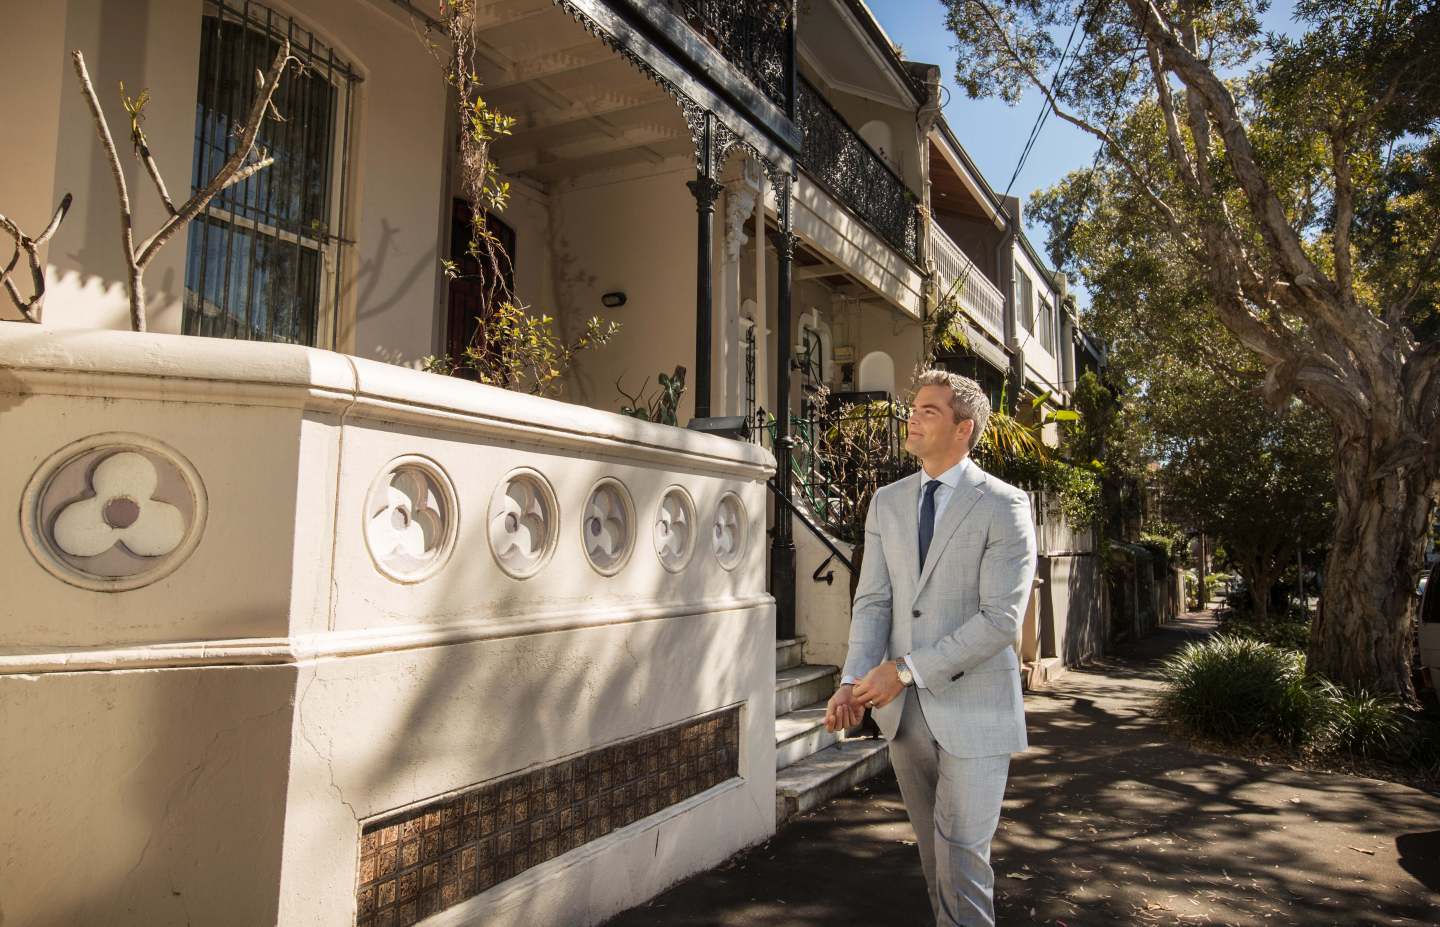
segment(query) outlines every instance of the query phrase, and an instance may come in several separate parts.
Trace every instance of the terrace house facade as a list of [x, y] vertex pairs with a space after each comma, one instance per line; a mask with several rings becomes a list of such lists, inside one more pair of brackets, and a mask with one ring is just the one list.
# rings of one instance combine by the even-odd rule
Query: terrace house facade
[[[939, 113], [939, 69], [902, 60], [861, 0], [714, 3], [697, 0], [500, 0], [478, 3], [473, 40], [487, 103], [518, 121], [492, 154], [511, 190], [508, 208], [487, 220], [509, 255], [514, 296], [572, 338], [594, 314], [621, 324], [612, 344], [576, 355], [557, 402], [420, 371], [426, 357], [459, 355], [493, 307], [442, 270], [442, 257], [463, 262], [472, 207], [460, 194], [456, 108], [431, 44], [434, 9], [419, 0], [68, 0], [6, 8], [0, 74], [12, 92], [0, 145], [0, 210], [33, 234], [66, 193], [74, 203], [44, 254], [45, 306], [39, 326], [0, 306], [0, 498], [17, 516], [0, 537], [8, 596], [0, 609], [0, 733], [20, 750], [4, 761], [0, 818], [23, 824], [0, 834], [0, 899], [16, 923], [239, 924], [593, 924], [773, 833], [778, 819], [824, 791], [776, 782], [830, 749], [805, 711], [829, 684], [845, 623], [810, 572], [828, 542], [795, 487], [791, 421], [817, 393], [901, 396], [923, 351], [922, 323], [948, 293], [962, 303], [969, 348], [942, 361], [992, 386], [1066, 402], [1085, 345], [1056, 278], [1023, 238], [1019, 203], [995, 196]], [[116, 86], [150, 91], [142, 129], [172, 189], [202, 183], [227, 154], [262, 70], [286, 40], [305, 68], [287, 73], [261, 141], [276, 163], [218, 198], [148, 268], [148, 332], [131, 333], [115, 186], [69, 60], [81, 50], [118, 141], [140, 232], [167, 216], [125, 140]], [[686, 367], [679, 429], [613, 414], [648, 377]], [[872, 743], [846, 761], [855, 776], [885, 759]], [[1029, 647], [1043, 658], [1044, 608], [1037, 603]]]

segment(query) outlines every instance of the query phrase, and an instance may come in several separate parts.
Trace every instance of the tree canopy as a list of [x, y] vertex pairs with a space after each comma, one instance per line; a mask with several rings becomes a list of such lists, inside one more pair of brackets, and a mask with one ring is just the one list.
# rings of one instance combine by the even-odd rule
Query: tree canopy
[[1259, 27], [1264, 4], [1245, 0], [946, 0], [957, 43], [957, 80], [968, 93], [1017, 100], [1022, 92], [1041, 92], [1055, 113], [1103, 142], [1093, 166], [1068, 176], [1040, 207], [1052, 230], [1052, 254], [1147, 343], [1168, 345], [1181, 360], [1195, 363], [1249, 400], [1257, 374], [1270, 409], [1286, 410], [1295, 396], [1328, 419], [1333, 437], [1335, 527], [1310, 662], [1337, 681], [1412, 695], [1409, 673], [1412, 576], [1440, 484], [1440, 343], [1435, 296], [1440, 285], [1440, 133], [1440, 8], [1414, 0], [1355, 3], [1303, 0], [1296, 4], [1297, 36], [1268, 35]]

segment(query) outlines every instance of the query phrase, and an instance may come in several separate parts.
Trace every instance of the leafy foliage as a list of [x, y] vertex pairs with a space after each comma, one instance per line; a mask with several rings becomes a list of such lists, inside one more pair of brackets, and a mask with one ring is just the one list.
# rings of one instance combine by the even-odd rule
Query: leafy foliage
[[[619, 324], [592, 317], [586, 320], [579, 334], [567, 342], [555, 329], [555, 319], [547, 314], [532, 315], [519, 303], [511, 289], [513, 264], [497, 233], [487, 224], [487, 215], [503, 212], [508, 202], [510, 187], [489, 155], [495, 142], [511, 134], [517, 120], [493, 107], [485, 100], [475, 62], [478, 53], [475, 22], [480, 6], [475, 0], [440, 0], [439, 37], [427, 30], [425, 39], [455, 97], [460, 125], [458, 166], [462, 196], [470, 204], [471, 238], [466, 251], [478, 268], [478, 273], [463, 274], [464, 279], [481, 284], [478, 302], [488, 308], [471, 343], [460, 357], [425, 357], [423, 367], [432, 372], [470, 374], [483, 383], [545, 396], [558, 395], [561, 377], [569, 370], [577, 353], [607, 344], [619, 332]], [[462, 271], [455, 261], [440, 260], [448, 281], [461, 280]]]
[[1192, 734], [1239, 746], [1273, 743], [1323, 754], [1384, 761], [1432, 772], [1440, 771], [1440, 721], [1407, 711], [1398, 698], [1345, 687], [1306, 671], [1305, 659], [1299, 649], [1232, 634], [1227, 632], [1200, 643], [1191, 643], [1161, 664], [1165, 687], [1160, 704], [1165, 716]]
[[1257, 617], [1249, 607], [1224, 609], [1220, 616], [1220, 630], [1225, 634], [1293, 650], [1304, 650], [1308, 643], [1311, 628], [1308, 617], [1295, 612], [1268, 615], [1264, 618]]
[[659, 373], [657, 378], [658, 390], [648, 401], [645, 397], [648, 379], [642, 384], [638, 393], [632, 396], [624, 391], [617, 378], [616, 389], [629, 402], [620, 409], [620, 414], [643, 420], [674, 426], [678, 424], [677, 412], [680, 401], [685, 391], [686, 369], [682, 366], [677, 366], [672, 374]]
[[[1115, 360], [1136, 376], [1121, 389], [1127, 404], [1176, 372], [1192, 371], [1188, 394], [1209, 384], [1212, 401], [1189, 411], [1225, 421], [1234, 403], [1245, 406], [1233, 446], [1260, 449], [1244, 493], [1215, 492], [1229, 508], [1267, 480], [1288, 494], [1319, 471], [1286, 450], [1325, 449], [1335, 476], [1324, 498], [1336, 498], [1324, 597], [1311, 657], [1338, 679], [1411, 696], [1408, 573], [1419, 562], [1419, 535], [1440, 490], [1440, 412], [1440, 184], [1434, 183], [1440, 152], [1440, 6], [1424, 0], [1356, 4], [1335, 0], [1300, 0], [1295, 37], [1262, 33], [1256, 0], [1191, 3], [1096, 0], [1078, 17], [1072, 0], [945, 0], [957, 45], [957, 79], [969, 94], [1015, 100], [1026, 89], [1043, 93], [1055, 113], [1103, 143], [1093, 165], [1070, 174], [1031, 210], [1051, 226], [1051, 253], [1061, 268], [1081, 276], [1101, 319], [1111, 316], [1110, 330], [1131, 333]], [[1286, 512], [1243, 530], [1262, 535], [1250, 551], [1234, 551], [1259, 593], [1278, 555], [1275, 534], [1304, 535], [1305, 513]], [[1251, 411], [1268, 407], [1277, 414], [1272, 424]]]
[[852, 544], [863, 544], [865, 518], [876, 489], [912, 471], [916, 463], [904, 450], [905, 424], [895, 403], [884, 401], [830, 404], [828, 391], [822, 388], [810, 397], [807, 416], [795, 422], [797, 466], [809, 504], [836, 536]]
[[554, 318], [548, 315], [533, 315], [508, 300], [499, 305], [460, 359], [430, 356], [422, 360], [423, 370], [444, 374], [471, 372], [480, 383], [549, 397], [558, 392], [560, 379], [573, 363], [575, 355], [581, 351], [606, 344], [619, 330], [618, 322], [605, 323], [597, 317], [590, 318], [579, 336], [566, 343], [556, 331]]
[[1403, 706], [1395, 697], [1373, 695], [1364, 690], [1348, 691], [1323, 679], [1319, 684], [1322, 697], [1328, 703], [1320, 735], [1332, 748], [1355, 756], [1373, 757], [1390, 753], [1400, 744], [1406, 727]]
[[1299, 653], [1239, 637], [1220, 636], [1202, 643], [1191, 643], [1162, 663], [1162, 674], [1167, 684], [1160, 704], [1168, 716], [1196, 734], [1235, 744], [1266, 740], [1294, 746], [1312, 739], [1323, 719], [1323, 695], [1305, 679], [1304, 657]]

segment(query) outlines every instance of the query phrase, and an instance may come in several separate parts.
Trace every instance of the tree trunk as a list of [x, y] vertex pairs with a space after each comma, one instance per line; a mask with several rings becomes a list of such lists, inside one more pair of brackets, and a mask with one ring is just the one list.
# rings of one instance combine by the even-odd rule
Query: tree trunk
[[1376, 693], [1394, 694], [1413, 704], [1415, 698], [1411, 668], [1415, 644], [1415, 599], [1413, 591], [1440, 481], [1417, 466], [1372, 478], [1369, 454], [1345, 452], [1354, 445], [1343, 442], [1336, 463], [1337, 499], [1336, 520], [1307, 657], [1307, 668], [1336, 682]]
[[1274, 583], [1267, 578], [1257, 576], [1251, 578], [1248, 584], [1252, 607], [1252, 614], [1255, 621], [1262, 624], [1268, 621], [1268, 616], [1271, 593]]

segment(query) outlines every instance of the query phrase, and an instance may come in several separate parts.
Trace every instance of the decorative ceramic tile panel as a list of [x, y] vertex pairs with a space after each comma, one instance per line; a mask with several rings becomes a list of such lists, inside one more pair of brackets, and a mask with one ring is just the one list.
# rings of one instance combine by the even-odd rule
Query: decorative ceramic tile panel
[[534, 770], [485, 783], [362, 825], [357, 893], [357, 927], [406, 927], [516, 876], [526, 870], [684, 800], [739, 775], [739, 708], [735, 708], [657, 731]]

